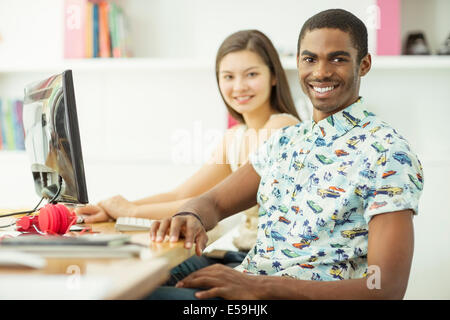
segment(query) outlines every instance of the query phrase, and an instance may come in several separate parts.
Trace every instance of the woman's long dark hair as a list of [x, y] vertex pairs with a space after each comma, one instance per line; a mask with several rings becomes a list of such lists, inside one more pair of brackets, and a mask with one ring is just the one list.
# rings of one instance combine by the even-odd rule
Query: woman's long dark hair
[[[230, 53], [245, 50], [249, 50], [259, 55], [270, 69], [271, 73], [276, 78], [276, 83], [272, 88], [270, 96], [271, 108], [281, 113], [287, 113], [292, 115], [301, 120], [296, 110], [291, 94], [285, 72], [281, 64], [279, 56], [270, 39], [264, 34], [257, 30], [243, 30], [232, 34], [225, 39], [218, 50], [216, 57], [216, 79], [219, 86], [219, 67], [220, 63], [225, 56]], [[241, 123], [245, 123], [243, 116], [228, 105], [220, 91], [223, 100], [228, 110], [232, 117]]]

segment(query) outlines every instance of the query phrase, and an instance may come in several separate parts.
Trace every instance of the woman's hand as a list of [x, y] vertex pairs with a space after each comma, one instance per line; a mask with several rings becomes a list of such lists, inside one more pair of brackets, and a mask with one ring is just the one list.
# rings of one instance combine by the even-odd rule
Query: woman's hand
[[181, 216], [176, 216], [157, 221], [152, 224], [150, 231], [150, 237], [152, 241], [161, 242], [165, 239], [166, 235], [170, 237], [170, 242], [175, 242], [179, 240], [180, 236], [184, 236], [185, 240], [185, 248], [190, 249], [195, 242], [196, 248], [196, 253], [199, 257], [206, 246], [208, 238], [205, 229], [200, 221], [194, 215], [185, 215]]
[[74, 210], [77, 215], [85, 216], [84, 217], [84, 223], [89, 223], [87, 224], [93, 223], [109, 221], [111, 218], [105, 211], [103, 208], [97, 205], [87, 205], [82, 207], [81, 207]]
[[88, 205], [75, 209], [75, 213], [78, 215], [85, 215], [84, 222], [87, 223], [92, 223], [103, 222], [108, 221], [112, 219], [116, 220], [119, 216], [134, 216], [137, 205], [130, 202], [123, 197], [118, 195], [111, 198], [101, 201], [96, 205]]
[[123, 197], [124, 196], [118, 195], [99, 202], [98, 206], [103, 209], [106, 214], [115, 220], [119, 217], [124, 216], [131, 217], [135, 217], [136, 213], [136, 210], [138, 206]]

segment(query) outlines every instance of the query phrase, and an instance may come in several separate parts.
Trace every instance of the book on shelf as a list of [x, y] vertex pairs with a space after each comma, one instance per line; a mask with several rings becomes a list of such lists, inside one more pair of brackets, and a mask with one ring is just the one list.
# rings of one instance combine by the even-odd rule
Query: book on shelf
[[25, 150], [24, 139], [23, 114], [23, 104], [21, 100], [0, 99], [0, 150]]
[[92, 2], [87, 2], [86, 5], [86, 14], [85, 35], [85, 57], [94, 57], [93, 38], [94, 33], [93, 22], [93, 8], [94, 6]]
[[12, 105], [13, 109], [13, 122], [14, 132], [15, 148], [18, 150], [25, 150], [24, 136], [23, 115], [23, 102], [20, 100], [15, 100]]
[[109, 6], [108, 2], [103, 1], [99, 3], [99, 37], [100, 57], [107, 58], [111, 57], [110, 32], [109, 27], [109, 21], [108, 16]]
[[127, 26], [125, 16], [122, 8], [115, 3], [104, 0], [65, 0], [64, 27], [65, 31], [64, 52], [64, 58], [88, 58], [101, 57], [105, 58], [114, 57], [129, 57], [129, 53], [126, 40], [127, 36]]
[[93, 51], [92, 56], [87, 56], [87, 58], [92, 57], [99, 57], [99, 17], [98, 6], [97, 4], [93, 4], [92, 12], [92, 16], [93, 38], [92, 37], [93, 43]]

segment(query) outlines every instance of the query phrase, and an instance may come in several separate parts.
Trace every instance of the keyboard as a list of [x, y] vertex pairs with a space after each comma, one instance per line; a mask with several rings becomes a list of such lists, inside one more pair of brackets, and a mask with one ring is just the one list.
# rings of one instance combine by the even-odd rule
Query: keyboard
[[115, 225], [115, 229], [118, 231], [145, 231], [150, 230], [150, 228], [154, 220], [141, 218], [127, 217], [119, 217], [116, 221]]

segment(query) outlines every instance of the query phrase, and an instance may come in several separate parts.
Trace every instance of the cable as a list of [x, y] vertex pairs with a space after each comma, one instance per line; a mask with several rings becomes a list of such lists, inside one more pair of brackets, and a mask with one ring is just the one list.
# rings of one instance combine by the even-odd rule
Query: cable
[[54, 202], [58, 197], [59, 196], [62, 189], [62, 186], [63, 180], [61, 176], [59, 176], [59, 187], [57, 192], [53, 198], [48, 202], [54, 204], [55, 204]]
[[17, 212], [9, 213], [4, 215], [0, 215], [0, 218], [11, 216], [22, 214], [30, 214], [37, 211], [39, 206], [43, 200], [44, 198], [43, 196], [35, 207], [34, 209], [26, 211]]
[[16, 224], [16, 222], [14, 222], [8, 225], [6, 225], [0, 226], [0, 230], [2, 228], [4, 228], [12, 226]]
[[[9, 213], [4, 215], [0, 215], [0, 218], [12, 216], [17, 215], [24, 214], [28, 215], [37, 211], [39, 206], [45, 197], [43, 196], [35, 207], [34, 209], [26, 211], [17, 212]], [[58, 197], [59, 196], [62, 189], [62, 184], [63, 180], [61, 176], [59, 176], [59, 187], [55, 195], [50, 199], [48, 203], [53, 204], [55, 204], [55, 201]], [[0, 226], [0, 229], [12, 226], [17, 222], [14, 222], [14, 223], [7, 225]]]

